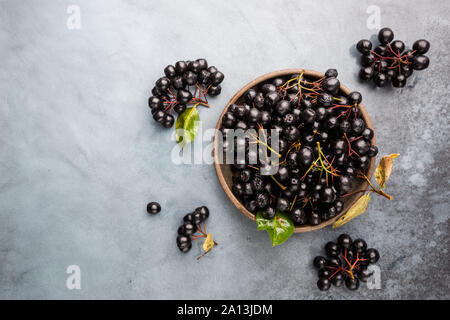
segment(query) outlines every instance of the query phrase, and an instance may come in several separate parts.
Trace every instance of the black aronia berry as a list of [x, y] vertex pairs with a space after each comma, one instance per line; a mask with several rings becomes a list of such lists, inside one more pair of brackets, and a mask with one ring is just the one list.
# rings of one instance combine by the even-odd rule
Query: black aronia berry
[[210, 215], [209, 210], [206, 206], [202, 206], [197, 208], [193, 212], [186, 214], [183, 218], [183, 224], [178, 228], [176, 242], [179, 250], [184, 253], [188, 252], [192, 247], [192, 241], [201, 238], [205, 238], [210, 241], [211, 247], [204, 246], [205, 253], [198, 258], [199, 259], [212, 250], [212, 246], [217, 245], [217, 243], [212, 240], [212, 235], [206, 232], [206, 221]]
[[367, 282], [372, 275], [372, 271], [368, 268], [370, 264], [376, 264], [380, 257], [378, 250], [371, 248], [367, 248], [366, 242], [362, 239], [357, 239], [353, 241], [351, 237], [347, 234], [342, 234], [338, 237], [337, 242], [330, 241], [325, 246], [326, 257], [322, 256], [316, 256], [313, 261], [314, 266], [318, 271], [319, 278], [317, 282], [317, 287], [322, 291], [327, 291], [332, 285], [339, 287], [344, 284], [350, 290], [357, 290], [360, 286], [360, 282]]
[[[323, 77], [317, 78], [300, 73], [271, 79], [247, 91], [236, 104], [230, 104], [222, 119], [221, 131], [225, 133], [242, 127], [243, 122], [247, 129], [255, 129], [256, 135], [249, 136], [245, 142], [240, 139], [227, 140], [224, 134], [224, 144], [235, 151], [235, 162], [231, 165], [232, 177], [232, 193], [253, 215], [260, 211], [265, 219], [272, 219], [277, 211], [287, 214], [296, 226], [315, 225], [334, 218], [342, 212], [344, 200], [361, 174], [366, 174], [372, 158], [376, 156], [377, 150], [371, 143], [374, 134], [364, 121], [360, 108], [362, 97], [360, 93], [355, 91], [346, 95], [340, 88], [336, 69], [328, 69]], [[275, 156], [276, 160], [270, 160], [260, 153], [256, 161], [250, 161], [252, 151], [251, 144], [268, 147], [267, 153]], [[279, 133], [278, 152], [271, 146], [271, 129]], [[274, 165], [278, 166], [277, 173], [270, 175], [264, 174], [264, 169]], [[237, 160], [239, 151], [244, 150], [245, 158]]]
[[404, 87], [408, 78], [412, 75], [414, 70], [425, 70], [429, 65], [429, 58], [424, 54], [428, 52], [430, 44], [427, 40], [423, 39], [415, 41], [411, 49], [407, 48], [403, 42], [399, 40], [394, 40], [394, 33], [389, 27], [381, 28], [378, 34], [378, 39], [380, 43], [376, 46], [370, 41], [365, 39], [360, 40], [356, 45], [356, 49], [362, 54], [361, 59], [361, 68], [359, 74], [360, 79], [366, 81], [371, 80], [379, 87], [383, 87], [390, 83], [395, 87]]
[[186, 110], [186, 105], [201, 105], [209, 107], [207, 96], [218, 96], [221, 92], [221, 84], [224, 79], [224, 74], [214, 66], [209, 66], [206, 59], [201, 58], [194, 61], [178, 61], [173, 65], [169, 65], [164, 68], [164, 75], [156, 81], [152, 91], [152, 96], [147, 100], [154, 120], [166, 128], [171, 128], [176, 121], [171, 111], [175, 111], [178, 115], [182, 113]]

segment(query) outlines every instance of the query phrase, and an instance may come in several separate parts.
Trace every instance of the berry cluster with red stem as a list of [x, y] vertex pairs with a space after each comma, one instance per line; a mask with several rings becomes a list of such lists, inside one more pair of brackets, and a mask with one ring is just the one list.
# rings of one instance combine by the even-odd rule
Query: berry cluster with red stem
[[351, 290], [358, 290], [361, 281], [366, 283], [372, 274], [368, 266], [377, 262], [380, 256], [377, 250], [372, 248], [368, 248], [367, 243], [362, 239], [353, 240], [348, 234], [341, 234], [335, 242], [330, 241], [325, 246], [326, 257], [317, 255], [314, 259], [313, 264], [318, 270], [319, 279], [316, 284], [321, 291], [329, 290], [332, 285], [339, 287], [345, 283], [346, 287]]
[[204, 59], [198, 59], [194, 61], [177, 61], [174, 66], [169, 64], [164, 70], [164, 76], [160, 78], [155, 82], [155, 86], [152, 90], [152, 95], [148, 101], [154, 120], [166, 128], [172, 127], [175, 121], [174, 117], [170, 114], [174, 111], [178, 114], [184, 113], [188, 105], [200, 105], [210, 107], [207, 99], [207, 95], [216, 96], [220, 94], [221, 90], [221, 84], [225, 75], [214, 66], [208, 66], [208, 62]]
[[428, 52], [430, 44], [427, 40], [423, 39], [415, 41], [411, 49], [406, 50], [405, 44], [399, 40], [394, 40], [394, 32], [389, 28], [382, 28], [378, 34], [378, 39], [380, 44], [373, 48], [371, 40], [363, 39], [356, 44], [356, 49], [362, 54], [361, 59], [362, 68], [360, 69], [359, 76], [361, 80], [373, 80], [376, 86], [381, 87], [386, 86], [389, 82], [395, 87], [404, 87], [408, 78], [412, 75], [414, 70], [423, 70], [427, 68], [429, 64], [429, 58], [424, 54]]

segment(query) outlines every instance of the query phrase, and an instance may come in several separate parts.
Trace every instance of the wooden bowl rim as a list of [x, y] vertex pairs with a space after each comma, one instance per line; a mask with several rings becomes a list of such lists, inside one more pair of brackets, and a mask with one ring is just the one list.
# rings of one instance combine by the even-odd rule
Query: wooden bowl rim
[[[283, 77], [304, 72], [305, 76], [320, 78], [324, 76], [324, 74], [313, 70], [292, 68], [294, 69], [285, 69], [272, 72], [259, 76], [240, 89], [230, 100], [222, 112], [218, 120], [216, 127], [216, 132], [214, 136], [213, 152], [215, 169], [220, 183], [227, 196], [237, 209], [248, 218], [255, 221], [255, 215], [246, 209], [244, 205], [234, 196], [223, 175], [217, 152], [218, 148], [218, 141], [217, 130], [219, 130], [221, 126], [223, 116], [227, 111], [229, 106], [234, 103], [248, 90], [272, 78]], [[321, 229], [332, 224], [344, 214], [363, 194], [362, 192], [361, 194], [344, 204], [344, 209], [340, 214], [333, 218], [314, 226], [310, 225], [302, 226], [296, 226], [293, 233], [299, 233], [312, 231]], [[376, 142], [375, 131], [369, 115], [362, 102], [359, 106], [362, 116], [366, 123], [366, 126], [373, 130], [374, 135], [371, 141], [372, 145], [376, 146]], [[368, 177], [371, 178], [375, 169], [376, 157], [373, 157], [369, 166], [368, 173]], [[346, 86], [341, 83], [340, 88], [347, 96], [351, 92]], [[365, 180], [362, 185], [362, 189], [366, 189], [369, 185]]]

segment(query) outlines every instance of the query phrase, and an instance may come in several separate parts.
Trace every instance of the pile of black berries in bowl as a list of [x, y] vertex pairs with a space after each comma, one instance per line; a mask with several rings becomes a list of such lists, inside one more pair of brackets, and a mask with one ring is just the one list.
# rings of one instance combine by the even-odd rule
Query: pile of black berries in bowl
[[[375, 165], [375, 157], [378, 152], [375, 142], [375, 134], [370, 118], [362, 103], [362, 95], [358, 92], [349, 90], [337, 80], [338, 72], [334, 69], [328, 69], [325, 74], [305, 69], [288, 69], [270, 73], [257, 78], [242, 88], [230, 101], [219, 118], [214, 144], [214, 157], [216, 171], [220, 182], [230, 200], [248, 218], [255, 220], [256, 213], [261, 212], [264, 218], [272, 219], [278, 211], [289, 215], [295, 225], [295, 232], [305, 232], [319, 229], [331, 224], [344, 214], [359, 198], [363, 194], [357, 191], [367, 189], [367, 183], [362, 176], [372, 177]], [[250, 129], [256, 130], [258, 134], [243, 139], [232, 135], [238, 128], [246, 132]], [[266, 158], [259, 153], [255, 162], [251, 145], [266, 146], [265, 154]], [[270, 133], [275, 131], [279, 137], [278, 149], [271, 148], [271, 138]], [[273, 174], [266, 174], [268, 166], [275, 166], [279, 169]], [[245, 159], [235, 159], [240, 150], [244, 150]], [[231, 164], [225, 153], [233, 152]], [[271, 159], [276, 158], [275, 164], [273, 160], [268, 161], [268, 154]], [[265, 135], [263, 129], [268, 131]]]

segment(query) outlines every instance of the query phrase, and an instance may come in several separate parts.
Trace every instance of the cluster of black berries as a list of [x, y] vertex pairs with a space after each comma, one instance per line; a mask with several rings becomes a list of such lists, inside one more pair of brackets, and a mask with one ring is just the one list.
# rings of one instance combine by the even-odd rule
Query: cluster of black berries
[[363, 80], [372, 80], [378, 87], [382, 87], [391, 82], [394, 87], [405, 87], [407, 78], [411, 76], [414, 70], [422, 70], [427, 68], [429, 64], [429, 58], [424, 55], [430, 48], [430, 43], [423, 39], [415, 41], [412, 48], [405, 51], [406, 48], [404, 42], [397, 40], [392, 41], [394, 37], [393, 31], [389, 28], [382, 28], [378, 34], [379, 45], [372, 50], [372, 45], [371, 41], [364, 39], [360, 40], [356, 46], [357, 50], [362, 53], [361, 60], [362, 69], [360, 70], [359, 77]]
[[318, 270], [319, 279], [317, 285], [320, 290], [325, 291], [329, 289], [332, 284], [338, 287], [342, 286], [344, 282], [347, 288], [351, 290], [358, 290], [361, 281], [365, 283], [372, 274], [368, 269], [368, 265], [376, 263], [380, 256], [378, 250], [371, 248], [367, 249], [367, 243], [362, 239], [357, 239], [353, 241], [349, 235], [345, 234], [341, 234], [338, 238], [338, 242], [328, 242], [325, 246], [327, 258], [320, 256], [315, 257], [313, 264]]
[[[178, 235], [176, 241], [178, 248], [184, 253], [188, 252], [192, 246], [192, 240], [206, 236], [205, 232], [204, 232], [200, 226], [209, 216], [209, 210], [206, 206], [202, 206], [195, 209], [195, 211], [184, 216], [183, 220], [183, 224], [178, 228]], [[192, 235], [197, 232], [201, 233], [201, 235], [196, 237]]]
[[224, 74], [218, 70], [215, 66], [208, 66], [207, 60], [203, 59], [198, 59], [194, 61], [177, 61], [174, 66], [169, 64], [164, 70], [165, 75], [156, 81], [155, 86], [152, 90], [152, 95], [148, 101], [149, 106], [151, 109], [154, 120], [166, 128], [172, 127], [174, 123], [174, 118], [171, 114], [172, 110], [179, 114], [185, 110], [187, 104], [191, 104], [198, 103], [207, 105], [206, 95], [216, 96], [220, 94], [221, 90], [220, 84], [224, 78]]
[[[265, 218], [272, 219], [278, 210], [291, 214], [291, 218], [296, 225], [317, 225], [326, 220], [336, 217], [343, 209], [343, 202], [338, 198], [350, 192], [353, 181], [360, 171], [365, 172], [378, 151], [377, 147], [371, 144], [374, 133], [366, 124], [362, 117], [359, 107], [362, 97], [358, 91], [346, 95], [341, 91], [336, 69], [329, 69], [322, 78], [317, 79], [299, 74], [284, 78], [275, 78], [253, 89], [247, 91], [237, 104], [231, 104], [224, 115], [221, 130], [225, 139], [223, 146], [225, 152], [234, 152], [235, 160], [231, 166], [233, 174], [232, 183], [232, 192], [251, 213], [261, 211]], [[263, 156], [259, 156], [256, 163], [249, 159], [254, 159], [254, 148], [250, 148], [250, 144], [271, 145], [270, 129], [276, 130], [279, 135], [278, 163], [269, 163]], [[259, 133], [261, 128], [267, 129], [267, 135], [260, 134], [252, 139], [236, 137], [226, 139], [231, 129], [256, 129]], [[276, 175], [261, 175], [261, 169], [274, 164], [279, 165]], [[245, 159], [236, 159], [236, 155], [245, 153]], [[273, 154], [270, 149], [267, 154]]]

